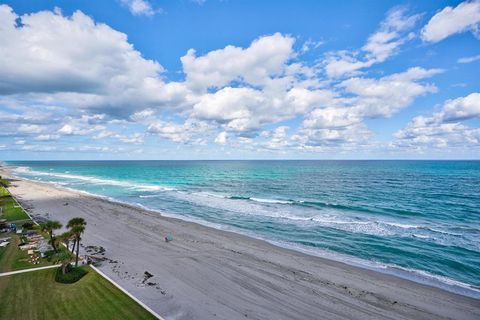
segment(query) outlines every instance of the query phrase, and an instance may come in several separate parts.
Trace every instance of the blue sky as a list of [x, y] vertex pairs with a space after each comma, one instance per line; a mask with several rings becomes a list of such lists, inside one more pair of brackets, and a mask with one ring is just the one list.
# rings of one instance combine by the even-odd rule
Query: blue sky
[[27, 159], [310, 159], [479, 159], [480, 153], [480, 1], [352, 1], [343, 3], [320, 1], [187, 1], [106, 0], [99, 1], [0, 1], [0, 160]]

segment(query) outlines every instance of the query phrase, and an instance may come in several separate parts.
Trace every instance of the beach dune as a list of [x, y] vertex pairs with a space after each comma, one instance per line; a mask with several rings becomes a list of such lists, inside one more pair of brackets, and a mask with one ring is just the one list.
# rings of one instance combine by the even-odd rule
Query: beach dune
[[[109, 201], [101, 198], [58, 188], [48, 184], [15, 179], [10, 189], [11, 193], [34, 215], [58, 220], [64, 224], [71, 218], [78, 216], [85, 218], [88, 223], [83, 241], [82, 254], [88, 253], [105, 258], [100, 269], [123, 287], [167, 319], [480, 319], [480, 300], [459, 295], [392, 276], [368, 270], [278, 247], [261, 240], [176, 219], [162, 216], [158, 213]], [[0, 175], [7, 176], [9, 171], [0, 168]], [[170, 235], [174, 240], [165, 243], [165, 235]], [[145, 272], [154, 275], [146, 280]]]

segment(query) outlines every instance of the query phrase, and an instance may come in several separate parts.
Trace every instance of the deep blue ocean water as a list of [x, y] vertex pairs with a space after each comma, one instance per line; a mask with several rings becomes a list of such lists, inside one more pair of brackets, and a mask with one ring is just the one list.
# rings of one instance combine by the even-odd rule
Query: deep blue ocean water
[[66, 187], [108, 197], [116, 200], [157, 210], [163, 214], [195, 221], [219, 228], [230, 230], [262, 238], [280, 245], [405, 277], [480, 298], [480, 161], [50, 161], [28, 162], [17, 161], [7, 163], [16, 167], [15, 174], [25, 178], [50, 182]]

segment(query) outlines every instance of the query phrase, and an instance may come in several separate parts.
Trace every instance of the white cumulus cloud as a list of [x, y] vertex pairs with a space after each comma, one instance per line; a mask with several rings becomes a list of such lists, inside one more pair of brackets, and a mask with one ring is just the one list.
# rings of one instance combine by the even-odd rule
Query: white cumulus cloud
[[480, 118], [480, 93], [473, 93], [467, 96], [447, 101], [444, 106], [442, 114], [441, 112], [443, 120], [447, 121], [451, 121], [464, 120], [474, 118]]
[[181, 58], [183, 69], [186, 75], [188, 85], [194, 88], [198, 88], [202, 89], [212, 87], [220, 88], [227, 85], [234, 80], [243, 81], [249, 84], [256, 85], [265, 85], [271, 78], [282, 75], [285, 71], [286, 64], [293, 54], [293, 47], [294, 39], [289, 36], [285, 36], [279, 33], [276, 33], [270, 36], [264, 36], [259, 38], [252, 42], [248, 48], [243, 48], [232, 46], [228, 46], [222, 49], [212, 51], [202, 56], [196, 56], [195, 50], [190, 49], [186, 55]]
[[442, 10], [434, 15], [423, 29], [422, 28], [421, 36], [424, 41], [431, 42], [438, 42], [454, 34], [470, 31], [474, 33], [478, 37], [480, 34], [479, 26], [480, 22], [480, 0], [474, 0], [472, 1], [466, 1], [459, 4], [458, 6], [454, 7], [447, 6]]
[[429, 93], [436, 92], [437, 88], [432, 84], [426, 84], [419, 82], [443, 71], [439, 69], [425, 69], [417, 67], [411, 68], [404, 72], [394, 74], [377, 79], [365, 78], [351, 78], [342, 82], [340, 85], [344, 87], [347, 92], [355, 94], [357, 96], [352, 98], [351, 102], [358, 112], [364, 116], [373, 118], [378, 117], [388, 117], [411, 104], [416, 97]]
[[218, 144], [225, 145], [227, 142], [228, 137], [228, 133], [224, 131], [218, 134], [215, 139], [214, 142]]
[[156, 13], [162, 10], [157, 9], [156, 11], [148, 0], [121, 0], [121, 3], [128, 8], [131, 13], [136, 16], [144, 15], [145, 16], [152, 16]]
[[396, 140], [392, 143], [394, 147], [407, 148], [422, 151], [433, 149], [460, 148], [480, 148], [480, 128], [471, 128], [460, 121], [476, 118], [480, 118], [480, 93], [471, 93], [470, 95], [451, 100], [446, 101], [441, 111], [434, 113], [430, 116], [417, 116], [403, 129], [395, 133]]
[[408, 15], [406, 7], [396, 7], [389, 11], [385, 19], [380, 25], [379, 29], [369, 37], [365, 45], [358, 51], [342, 51], [330, 53], [327, 57], [325, 64], [325, 70], [328, 76], [335, 78], [356, 73], [358, 70], [369, 67], [377, 63], [380, 63], [396, 53], [401, 45], [412, 38], [413, 34], [407, 32], [412, 29], [421, 15]]
[[6, 5], [0, 5], [0, 37], [2, 44], [0, 48], [0, 95], [19, 95], [30, 103], [48, 104], [52, 102], [74, 108], [94, 109], [98, 111], [113, 114], [127, 114], [138, 106], [158, 106], [186, 93], [174, 85], [165, 85], [159, 77], [164, 68], [157, 62], [145, 59], [127, 40], [127, 36], [101, 23], [95, 23], [92, 18], [79, 11], [75, 11], [69, 18], [58, 11], [42, 11], [26, 15], [18, 16]]

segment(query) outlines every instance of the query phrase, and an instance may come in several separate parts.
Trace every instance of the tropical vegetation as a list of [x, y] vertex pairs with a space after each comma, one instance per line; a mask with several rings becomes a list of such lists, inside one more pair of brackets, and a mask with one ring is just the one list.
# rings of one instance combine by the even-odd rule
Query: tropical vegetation
[[73, 218], [67, 223], [67, 227], [70, 228], [70, 233], [73, 235], [74, 241], [72, 248], [72, 252], [73, 254], [75, 247], [76, 249], [75, 267], [78, 267], [78, 260], [80, 243], [81, 239], [81, 235], [84, 233], [87, 222], [82, 218], [78, 217], [75, 218]]
[[[86, 222], [81, 218], [72, 218], [67, 225], [69, 230], [59, 235], [55, 232], [62, 227], [60, 221], [47, 221], [37, 227], [22, 207], [17, 204], [6, 188], [0, 186], [0, 208], [3, 214], [0, 218], [13, 222], [27, 230], [34, 228], [43, 230], [42, 235], [49, 238], [49, 242], [55, 250], [45, 252], [45, 258], [40, 259], [37, 264], [32, 264], [30, 255], [26, 251], [19, 249], [19, 245], [27, 240], [24, 235], [12, 233], [5, 233], [10, 242], [6, 247], [0, 248], [0, 273], [5, 272], [30, 268], [46, 266], [56, 263], [60, 263], [61, 267], [0, 277], [0, 319], [22, 320], [39, 319], [156, 319], [153, 315], [88, 266], [74, 267], [70, 264], [75, 260], [77, 266], [81, 237], [85, 230]], [[69, 245], [72, 241], [73, 245], [70, 252]], [[76, 256], [72, 255], [76, 248]], [[62, 241], [66, 247], [61, 246]]]
[[49, 243], [52, 245], [54, 252], [58, 252], [57, 245], [58, 243], [56, 237], [53, 231], [59, 229], [63, 226], [62, 225], [59, 221], [53, 220], [48, 220], [48, 221], [40, 225], [42, 231], [47, 232], [50, 238]]

